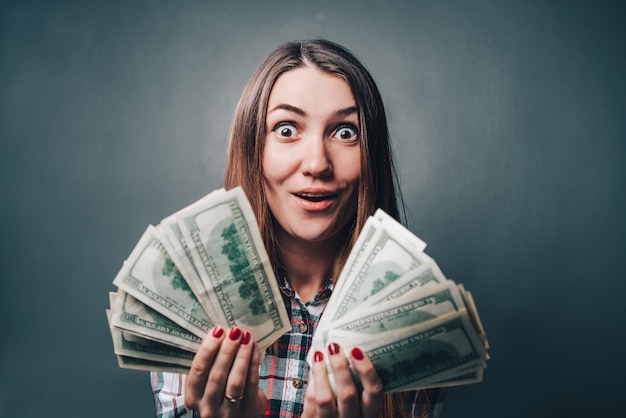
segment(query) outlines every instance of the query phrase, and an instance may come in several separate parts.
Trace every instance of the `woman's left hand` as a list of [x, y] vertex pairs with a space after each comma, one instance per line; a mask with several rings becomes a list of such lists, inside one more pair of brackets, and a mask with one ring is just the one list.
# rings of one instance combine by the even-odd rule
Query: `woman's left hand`
[[331, 386], [323, 353], [319, 351], [314, 354], [314, 360], [312, 368], [312, 376], [309, 381], [305, 396], [302, 418], [326, 417], [357, 418], [374, 418], [378, 417], [383, 398], [382, 383], [376, 372], [372, 363], [359, 348], [353, 349], [350, 354], [352, 364], [360, 379], [363, 389], [359, 391], [353, 378], [345, 355], [339, 344], [331, 343], [328, 348], [329, 363], [334, 377], [335, 389], [335, 394]]

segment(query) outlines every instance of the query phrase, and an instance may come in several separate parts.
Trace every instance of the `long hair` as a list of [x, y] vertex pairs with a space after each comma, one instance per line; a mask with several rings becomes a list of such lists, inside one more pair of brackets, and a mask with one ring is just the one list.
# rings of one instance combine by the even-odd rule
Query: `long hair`
[[[280, 250], [274, 232], [272, 217], [263, 188], [259, 186], [262, 176], [262, 154], [267, 131], [266, 120], [268, 100], [276, 80], [284, 73], [301, 67], [310, 66], [322, 71], [342, 78], [350, 87], [356, 103], [359, 118], [361, 167], [359, 183], [357, 211], [354, 218], [344, 229], [344, 244], [330, 265], [331, 277], [336, 280], [357, 237], [369, 216], [379, 207], [398, 220], [400, 216], [399, 206], [402, 201], [399, 192], [383, 102], [376, 84], [368, 71], [350, 51], [340, 45], [324, 39], [309, 39], [285, 43], [270, 53], [260, 64], [246, 85], [236, 107], [230, 131], [224, 182], [226, 190], [240, 185], [247, 195], [257, 219], [262, 237], [275, 269], [280, 257]], [[388, 418], [400, 417], [405, 415], [400, 401], [404, 394], [385, 395], [381, 416]]]
[[266, 118], [269, 96], [277, 79], [285, 72], [308, 65], [344, 79], [350, 87], [357, 106], [360, 127], [361, 169], [359, 184], [357, 213], [352, 223], [347, 227], [346, 242], [343, 249], [331, 263], [331, 277], [336, 278], [341, 270], [354, 241], [368, 218], [379, 207], [395, 218], [399, 217], [397, 177], [394, 167], [384, 106], [376, 84], [369, 73], [351, 52], [339, 45], [324, 39], [310, 39], [302, 41], [288, 42], [278, 47], [265, 58], [253, 74], [245, 87], [235, 110], [230, 132], [224, 183], [226, 189], [240, 185], [245, 192], [257, 217], [260, 230], [271, 259], [276, 262], [279, 250], [272, 224], [272, 218], [263, 188], [258, 186], [263, 173], [261, 162], [266, 132]]

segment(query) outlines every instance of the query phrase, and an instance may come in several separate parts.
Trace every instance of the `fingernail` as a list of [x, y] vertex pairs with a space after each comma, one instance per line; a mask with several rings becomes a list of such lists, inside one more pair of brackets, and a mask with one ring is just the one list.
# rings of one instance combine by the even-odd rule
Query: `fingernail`
[[232, 340], [236, 340], [240, 337], [241, 333], [241, 331], [238, 327], [234, 327], [230, 330], [229, 337]]
[[328, 347], [329, 354], [332, 355], [336, 354], [339, 352], [340, 348], [338, 344], [336, 343], [331, 343]]
[[364, 359], [364, 355], [362, 351], [358, 348], [353, 348], [351, 352], [352, 357], [357, 360], [362, 360]]
[[246, 331], [243, 333], [242, 344], [245, 345], [249, 343], [251, 339], [251, 335], [250, 332]]
[[321, 362], [323, 359], [323, 355], [321, 351], [316, 351], [314, 354], [314, 362]]
[[213, 330], [212, 332], [212, 336], [216, 338], [220, 338], [223, 335], [224, 331], [220, 326], [216, 326]]

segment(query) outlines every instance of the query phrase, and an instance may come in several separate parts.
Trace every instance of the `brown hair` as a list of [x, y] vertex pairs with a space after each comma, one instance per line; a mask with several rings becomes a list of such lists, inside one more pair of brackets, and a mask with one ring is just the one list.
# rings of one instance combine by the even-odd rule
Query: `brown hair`
[[262, 187], [258, 187], [262, 174], [261, 160], [266, 132], [266, 113], [270, 93], [277, 79], [285, 72], [308, 65], [343, 78], [350, 87], [358, 109], [360, 129], [361, 165], [357, 211], [354, 221], [348, 228], [344, 253], [338, 255], [331, 265], [331, 274], [333, 278], [337, 277], [353, 243], [368, 217], [379, 207], [395, 218], [399, 218], [397, 183], [383, 102], [377, 87], [369, 73], [352, 53], [343, 47], [325, 39], [310, 39], [285, 43], [273, 51], [263, 60], [246, 85], [236, 108], [231, 127], [224, 182], [225, 189], [241, 186], [245, 192], [257, 217], [261, 233], [271, 259], [276, 263], [278, 249], [272, 226], [272, 219]]
[[[285, 43], [266, 56], [251, 77], [244, 89], [236, 108], [231, 127], [224, 182], [225, 189], [242, 186], [256, 215], [260, 230], [269, 255], [276, 269], [279, 256], [279, 248], [274, 234], [273, 221], [263, 188], [259, 186], [262, 175], [262, 155], [267, 128], [266, 123], [267, 105], [271, 91], [277, 79], [284, 73], [300, 67], [311, 66], [317, 69], [343, 78], [350, 87], [358, 109], [361, 156], [361, 169], [359, 185], [357, 212], [353, 221], [345, 229], [343, 249], [331, 263], [331, 277], [337, 279], [352, 246], [368, 217], [379, 207], [398, 220], [399, 216], [399, 205], [402, 201], [398, 189], [384, 106], [378, 89], [369, 72], [352, 53], [342, 46], [324, 39], [309, 39]], [[403, 404], [404, 394], [385, 395], [381, 416], [391, 418], [404, 416]]]

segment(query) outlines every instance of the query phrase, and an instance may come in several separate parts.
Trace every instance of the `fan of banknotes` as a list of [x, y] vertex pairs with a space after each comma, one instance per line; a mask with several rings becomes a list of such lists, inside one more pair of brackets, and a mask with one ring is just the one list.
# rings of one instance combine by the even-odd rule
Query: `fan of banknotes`
[[[187, 372], [203, 338], [216, 324], [225, 327], [236, 326], [250, 331], [262, 352], [291, 328], [288, 316], [251, 207], [241, 188], [219, 189], [161, 221], [158, 225], [148, 227], [114, 279], [117, 292], [110, 294], [110, 308], [107, 312], [114, 348], [120, 367], [141, 370]], [[434, 260], [424, 252], [426, 244], [382, 210], [378, 210], [366, 223], [349, 256], [315, 334], [309, 355], [333, 342], [341, 344], [348, 353], [352, 347], [360, 347], [372, 360], [387, 392], [480, 382], [486, 365], [488, 344], [470, 292], [444, 277]]]
[[481, 381], [486, 366], [488, 343], [470, 292], [445, 277], [434, 260], [424, 252], [426, 244], [384, 211], [378, 210], [366, 223], [351, 252], [315, 333], [308, 359], [310, 364], [314, 351], [325, 348], [331, 342], [340, 343], [346, 352], [358, 346], [373, 362], [386, 392], [390, 392], [467, 384]]

